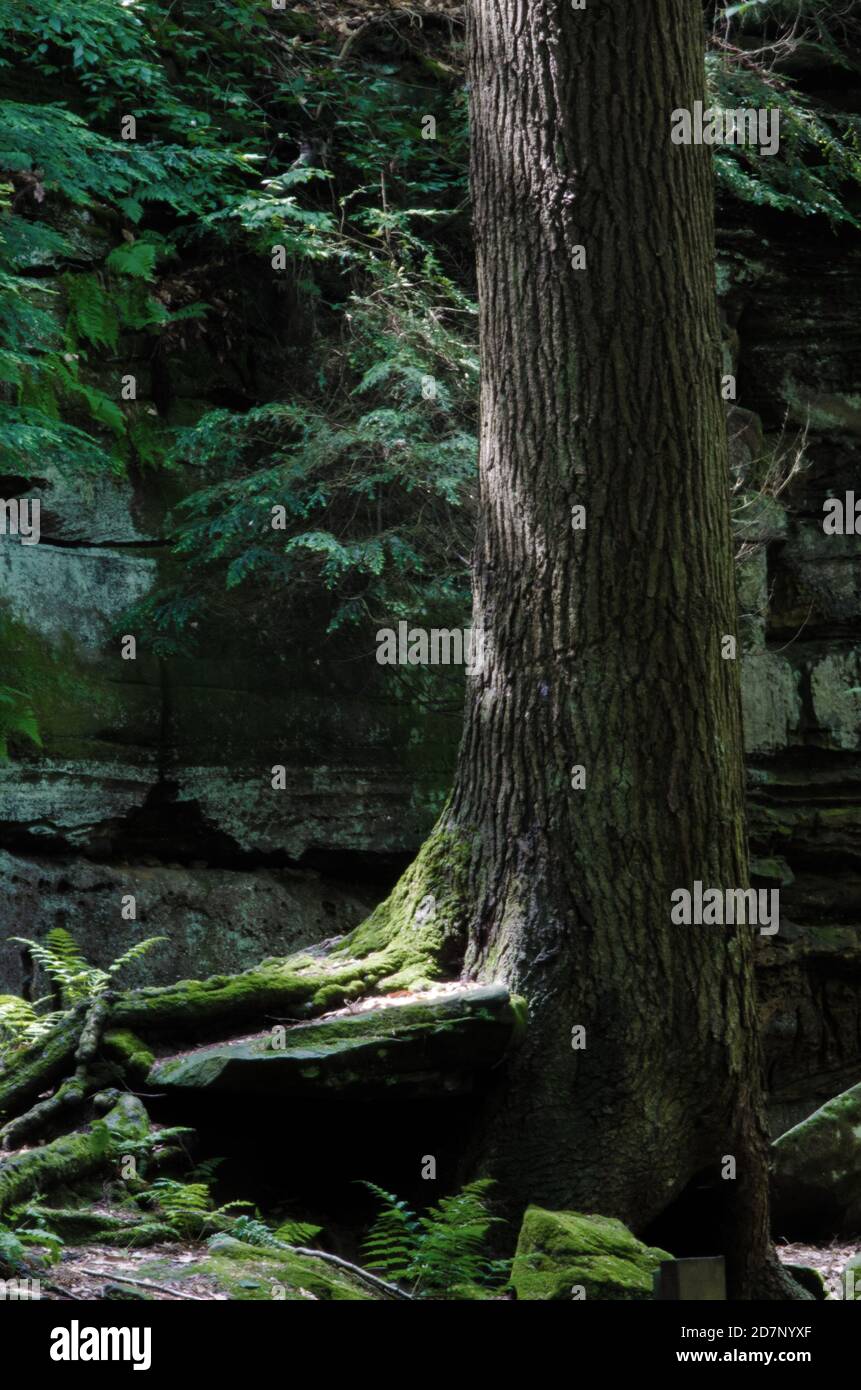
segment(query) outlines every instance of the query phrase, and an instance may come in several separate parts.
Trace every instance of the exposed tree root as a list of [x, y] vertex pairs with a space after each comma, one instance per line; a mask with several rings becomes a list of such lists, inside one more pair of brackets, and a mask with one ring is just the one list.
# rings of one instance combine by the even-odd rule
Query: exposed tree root
[[102, 1170], [122, 1155], [127, 1145], [145, 1137], [149, 1130], [149, 1121], [142, 1103], [135, 1097], [127, 1095], [121, 1097], [101, 1120], [85, 1130], [64, 1136], [42, 1147], [23, 1151], [0, 1159], [0, 1213], [28, 1198], [60, 1184], [72, 1183]]
[[793, 1279], [790, 1273], [775, 1255], [765, 1263], [760, 1271], [754, 1276], [752, 1297], [756, 1301], [816, 1301], [814, 1294]]
[[[125, 1275], [117, 1276], [115, 1282], [117, 1286], [128, 1285], [138, 1288], [156, 1291], [182, 1300], [193, 1301], [200, 1301], [200, 1296], [171, 1288], [165, 1285], [135, 1278]], [[108, 1278], [106, 1272], [81, 1266], [79, 1272], [98, 1278]]]
[[463, 884], [467, 858], [467, 848], [443, 828], [434, 832], [389, 897], [365, 922], [322, 957], [311, 952], [265, 960], [259, 965], [236, 975], [212, 977], [203, 981], [182, 981], [166, 987], [140, 989], [120, 995], [110, 1009], [110, 1028], [136, 1031], [144, 1037], [163, 1035], [205, 1037], [251, 1021], [262, 1027], [266, 1019], [306, 1020], [362, 996], [425, 988], [449, 969], [456, 973], [462, 958]]
[[[361, 997], [423, 990], [446, 975], [457, 978], [462, 964], [470, 848], [447, 830], [438, 828], [387, 900], [351, 934], [326, 950], [267, 960], [241, 973], [130, 991], [70, 1011], [40, 1044], [19, 1054], [12, 1074], [0, 1077], [0, 1109], [10, 1118], [1, 1133], [6, 1144], [43, 1131], [83, 1102], [99, 1082], [100, 1057], [108, 1057], [126, 1078], [138, 1082], [150, 1073], [154, 1058], [149, 1039], [230, 1038], [239, 1026], [251, 1023], [260, 1032], [278, 1021], [304, 1022]], [[145, 1110], [133, 1096], [124, 1096], [107, 1115], [108, 1143], [101, 1124], [55, 1140], [42, 1147], [0, 1158], [0, 1211], [61, 1183], [73, 1183], [108, 1166], [130, 1141], [142, 1138], [149, 1128]], [[775, 1259], [757, 1272], [752, 1297], [771, 1300], [804, 1300], [811, 1297]], [[352, 1273], [383, 1291], [384, 1282], [341, 1262]], [[60, 1080], [55, 1095], [26, 1106]], [[293, 1253], [335, 1260], [318, 1252], [296, 1248]], [[125, 1240], [125, 1233], [116, 1231], [112, 1238]]]
[[10, 1070], [0, 1076], [0, 1114], [18, 1115], [24, 1107], [66, 1074], [71, 1068], [80, 1039], [84, 1018], [88, 1010], [87, 1004], [79, 1004], [60, 1020], [45, 1038], [14, 1055]]
[[109, 1062], [117, 1067], [120, 1073], [134, 1082], [144, 1082], [155, 1060], [154, 1055], [137, 1035], [126, 1029], [108, 1029], [104, 1034], [102, 1041], [102, 1052]]
[[88, 1208], [54, 1208], [34, 1203], [28, 1207], [28, 1215], [38, 1222], [39, 1226], [54, 1233], [67, 1245], [92, 1243], [124, 1249], [134, 1249], [177, 1240], [176, 1230], [166, 1222], [155, 1220], [127, 1219]]
[[45, 1131], [68, 1113], [78, 1108], [87, 1096], [99, 1086], [99, 1080], [91, 1071], [91, 1064], [98, 1051], [105, 1022], [109, 1014], [112, 997], [105, 993], [90, 1005], [84, 1018], [74, 1059], [77, 1063], [74, 1076], [62, 1083], [53, 1096], [38, 1103], [20, 1117], [9, 1122], [0, 1130], [0, 1142], [6, 1150], [14, 1149]]
[[77, 1071], [75, 1076], [63, 1082], [52, 1096], [36, 1104], [22, 1115], [10, 1121], [0, 1129], [0, 1143], [5, 1151], [14, 1150], [29, 1142], [79, 1108], [94, 1086], [89, 1084], [85, 1076], [80, 1076]]
[[295, 1246], [288, 1246], [289, 1251], [294, 1254], [327, 1262], [345, 1270], [370, 1287], [383, 1293], [389, 1298], [401, 1301], [414, 1301], [411, 1295], [401, 1288], [338, 1256], [310, 1248]]

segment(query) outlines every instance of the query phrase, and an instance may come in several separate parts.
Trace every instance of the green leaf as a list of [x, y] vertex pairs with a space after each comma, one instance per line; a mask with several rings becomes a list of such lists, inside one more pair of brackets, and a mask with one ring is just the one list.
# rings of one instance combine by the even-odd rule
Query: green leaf
[[107, 266], [118, 273], [140, 279], [151, 280], [158, 255], [158, 248], [151, 243], [138, 240], [132, 243], [124, 243], [113, 250], [107, 258]]

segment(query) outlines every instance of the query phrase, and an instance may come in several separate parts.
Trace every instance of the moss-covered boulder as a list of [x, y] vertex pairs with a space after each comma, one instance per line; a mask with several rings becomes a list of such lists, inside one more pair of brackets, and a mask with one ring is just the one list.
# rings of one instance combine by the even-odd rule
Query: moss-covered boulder
[[384, 1005], [271, 1032], [260, 1037], [210, 1046], [157, 1062], [149, 1073], [149, 1084], [163, 1091], [173, 1089], [279, 1096], [351, 1091], [392, 1091], [413, 1096], [458, 1093], [470, 1088], [474, 1074], [498, 1063], [518, 1032], [518, 1005], [503, 987], [493, 986], [416, 996], [400, 1004]]
[[793, 1239], [809, 1239], [836, 1233], [856, 1234], [861, 1227], [861, 1088], [861, 1083], [835, 1097], [777, 1139], [773, 1146], [774, 1163], [773, 1204], [775, 1235]]
[[234, 1300], [275, 1301], [373, 1301], [380, 1296], [368, 1285], [346, 1270], [314, 1256], [257, 1248], [226, 1235], [215, 1236], [195, 1261], [182, 1261], [166, 1256], [135, 1268], [135, 1277], [173, 1287], [191, 1286], [189, 1291], [205, 1286]]
[[647, 1300], [653, 1297], [653, 1275], [659, 1264], [674, 1257], [666, 1252], [644, 1245], [618, 1220], [598, 1215], [550, 1211], [532, 1205], [525, 1213], [510, 1278], [520, 1300], [572, 1301], [581, 1298], [609, 1300]]

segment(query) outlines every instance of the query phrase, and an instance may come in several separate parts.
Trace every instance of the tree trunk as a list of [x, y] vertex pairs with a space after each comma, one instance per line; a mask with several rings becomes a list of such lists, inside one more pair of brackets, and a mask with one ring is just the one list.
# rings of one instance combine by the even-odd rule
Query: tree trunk
[[[614, 1215], [641, 1232], [695, 1179], [711, 1175], [718, 1222], [699, 1253], [726, 1253], [731, 1296], [808, 1297], [781, 1272], [769, 1246], [767, 1162], [750, 926], [674, 925], [670, 913], [674, 889], [745, 889], [747, 868], [738, 668], [722, 649], [736, 627], [725, 420], [720, 399], [710, 150], [671, 144], [671, 113], [705, 96], [700, 0], [585, 0], [470, 0], [473, 184], [482, 340], [481, 517], [475, 564], [475, 623], [483, 634], [484, 661], [468, 685], [465, 729], [455, 787], [446, 813], [388, 900], [343, 942], [231, 976], [130, 992], [110, 1004], [108, 1023], [143, 1034], [217, 1035], [245, 1020], [308, 1019], [364, 994], [421, 989], [442, 972], [506, 986], [529, 1001], [528, 1025], [476, 1121], [475, 1164], [498, 1178], [507, 1199]], [[71, 1064], [83, 1021], [80, 1013], [60, 1021], [47, 1043], [22, 1055], [19, 1076], [0, 1083], [0, 1107], [13, 1116]], [[571, 525], [574, 508], [584, 508], [585, 527]]]
[[[703, 30], [698, 0], [603, 0], [580, 11], [556, 0], [474, 0], [471, 6], [472, 181], [478, 261], [482, 363], [480, 532], [476, 549], [474, 622], [484, 633], [484, 667], [470, 682], [463, 747], [446, 829], [470, 846], [467, 972], [474, 979], [503, 981], [530, 1001], [530, 1029], [483, 1132], [482, 1159], [519, 1198], [615, 1215], [641, 1230], [697, 1175], [734, 1157], [738, 1176], [725, 1182], [728, 1219], [725, 1245], [736, 1295], [747, 1296], [768, 1253], [767, 1176], [752, 963], [752, 927], [672, 925], [672, 890], [747, 886], [738, 665], [722, 656], [722, 636], [736, 632], [726, 433], [720, 394], [710, 149], [670, 143], [671, 112], [704, 97]], [[585, 530], [571, 525], [574, 507], [585, 507]], [[572, 767], [585, 769], [585, 788], [572, 788]], [[585, 1027], [585, 1048], [571, 1046], [576, 1025]]]

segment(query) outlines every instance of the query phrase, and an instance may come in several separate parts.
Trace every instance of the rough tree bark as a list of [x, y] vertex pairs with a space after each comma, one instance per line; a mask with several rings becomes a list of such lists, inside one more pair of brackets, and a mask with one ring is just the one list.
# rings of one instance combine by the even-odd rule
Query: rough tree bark
[[[640, 1230], [696, 1175], [734, 1156], [739, 1176], [727, 1183], [725, 1249], [735, 1296], [789, 1292], [769, 1255], [766, 1150], [751, 952], [753, 927], [672, 926], [669, 895], [698, 881], [722, 889], [747, 885], [738, 663], [722, 658], [722, 636], [736, 632], [726, 433], [720, 390], [710, 150], [671, 144], [671, 112], [704, 97], [702, 12], [698, 0], [604, 0], [580, 10], [554, 0], [475, 0], [471, 7], [472, 182], [478, 259], [482, 365], [480, 533], [476, 551], [474, 620], [486, 636], [484, 669], [469, 687], [464, 743], [447, 828], [469, 844], [467, 972], [475, 979], [504, 981], [530, 1001], [530, 1028], [484, 1137], [483, 1158], [508, 1189], [546, 1203], [616, 1215]], [[572, 1026], [586, 1027], [586, 1047], [571, 1049]], [[572, 508], [585, 507], [586, 529], [573, 529]], [[585, 789], [571, 788], [574, 765], [585, 770]]]
[[[481, 519], [475, 562], [475, 623], [484, 633], [484, 663], [469, 683], [463, 741], [453, 796], [440, 822], [387, 902], [335, 949], [267, 962], [240, 975], [131, 992], [111, 1004], [109, 1025], [141, 1034], [222, 1035], [241, 1022], [310, 1017], [354, 997], [421, 986], [441, 973], [506, 984], [529, 1001], [529, 1025], [476, 1126], [475, 1165], [496, 1175], [507, 1198], [618, 1216], [640, 1232], [698, 1176], [711, 1172], [720, 1196], [732, 1296], [807, 1297], [781, 1273], [769, 1247], [767, 1161], [752, 959], [753, 927], [672, 925], [671, 892], [683, 887], [745, 888], [747, 876], [738, 668], [722, 656], [722, 638], [736, 629], [725, 424], [720, 403], [710, 151], [670, 143], [671, 112], [704, 97], [703, 35], [699, 0], [604, 0], [576, 10], [567, 0], [471, 0], [472, 167], [482, 336]], [[69, 1018], [0, 1085], [0, 1110], [11, 1116], [72, 1065], [82, 1018]], [[736, 1179], [719, 1178], [726, 1156], [736, 1159]], [[572, 1049], [572, 1028], [585, 1028], [585, 1049]], [[574, 507], [585, 507], [585, 529], [571, 526]], [[574, 766], [585, 769], [585, 787], [571, 786]]]

